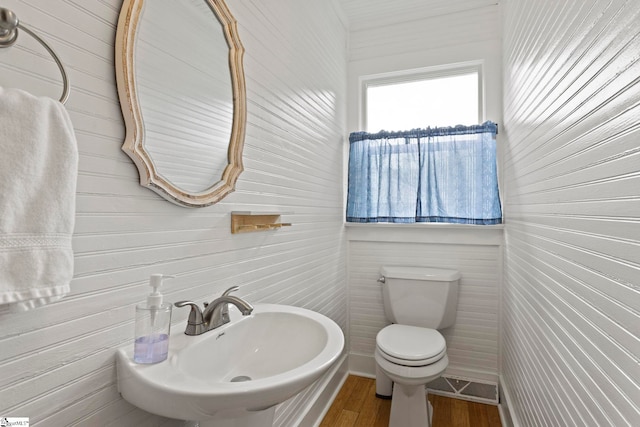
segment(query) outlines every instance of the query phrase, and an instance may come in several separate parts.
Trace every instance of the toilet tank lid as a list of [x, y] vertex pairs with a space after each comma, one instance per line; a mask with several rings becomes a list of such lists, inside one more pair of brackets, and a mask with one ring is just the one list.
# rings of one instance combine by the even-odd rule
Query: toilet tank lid
[[453, 270], [427, 267], [399, 266], [382, 266], [380, 273], [386, 278], [391, 278], [415, 280], [446, 281], [453, 281], [458, 280], [461, 276], [457, 270]]

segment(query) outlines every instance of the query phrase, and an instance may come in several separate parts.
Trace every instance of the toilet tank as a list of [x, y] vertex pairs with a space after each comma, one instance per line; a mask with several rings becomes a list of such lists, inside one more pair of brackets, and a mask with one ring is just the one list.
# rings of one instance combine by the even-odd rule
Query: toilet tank
[[456, 313], [460, 272], [453, 270], [425, 267], [391, 266], [385, 266], [379, 271], [384, 278], [382, 282], [384, 311], [388, 320], [394, 323], [438, 329], [443, 329], [454, 324]]

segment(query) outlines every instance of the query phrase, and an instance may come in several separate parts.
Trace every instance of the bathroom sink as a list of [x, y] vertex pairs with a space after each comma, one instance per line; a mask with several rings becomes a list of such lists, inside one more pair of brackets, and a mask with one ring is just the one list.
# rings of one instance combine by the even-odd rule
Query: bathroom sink
[[255, 304], [252, 315], [242, 316], [234, 307], [230, 308], [231, 322], [221, 327], [198, 336], [186, 336], [180, 326], [174, 326], [171, 334], [168, 359], [157, 364], [145, 365], [133, 362], [133, 345], [120, 349], [117, 354], [118, 388], [124, 399], [146, 411], [167, 417], [200, 422], [200, 426], [212, 425], [219, 426], [272, 426], [274, 406], [290, 398], [308, 386], [325, 373], [342, 352], [344, 341], [342, 331], [331, 319], [312, 311], [292, 306], [268, 304]]

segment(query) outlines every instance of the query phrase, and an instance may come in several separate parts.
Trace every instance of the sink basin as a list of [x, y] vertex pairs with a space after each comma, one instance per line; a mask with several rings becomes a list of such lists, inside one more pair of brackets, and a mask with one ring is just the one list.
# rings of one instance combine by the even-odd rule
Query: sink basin
[[272, 426], [274, 406], [290, 398], [311, 384], [327, 371], [343, 350], [344, 338], [341, 329], [330, 319], [316, 312], [292, 306], [268, 304], [255, 304], [252, 315], [242, 316], [234, 307], [230, 307], [231, 322], [221, 327], [198, 336], [186, 336], [180, 327], [175, 327], [170, 339], [168, 360], [147, 366], [133, 362], [133, 345], [120, 349], [117, 353], [118, 389], [125, 400], [151, 413], [177, 419], [199, 421], [201, 426], [211, 425], [220, 426]]

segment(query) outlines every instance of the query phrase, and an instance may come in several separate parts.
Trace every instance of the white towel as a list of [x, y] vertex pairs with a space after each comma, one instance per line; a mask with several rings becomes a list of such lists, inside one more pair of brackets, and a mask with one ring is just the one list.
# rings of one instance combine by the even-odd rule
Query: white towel
[[70, 291], [70, 284], [73, 274], [73, 253], [71, 243], [75, 219], [75, 193], [77, 177], [78, 152], [72, 125], [67, 112], [61, 103], [50, 98], [36, 97], [19, 89], [4, 89], [0, 87], [0, 312], [24, 311], [59, 300]]

